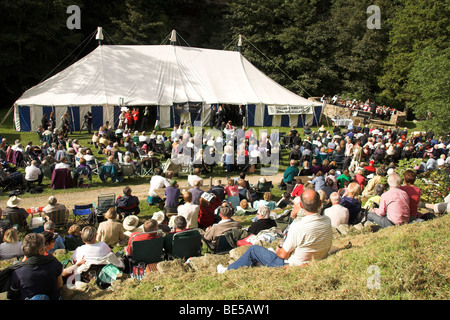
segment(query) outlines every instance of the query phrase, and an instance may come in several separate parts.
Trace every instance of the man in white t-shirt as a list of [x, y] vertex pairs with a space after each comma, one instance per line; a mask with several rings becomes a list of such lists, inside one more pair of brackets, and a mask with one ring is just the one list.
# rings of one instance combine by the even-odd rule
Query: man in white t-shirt
[[166, 188], [170, 186], [170, 183], [168, 179], [162, 176], [163, 173], [161, 168], [157, 168], [155, 171], [155, 176], [152, 177], [150, 181], [150, 185], [147, 202], [151, 204], [155, 204], [161, 202], [162, 200], [155, 191], [157, 189]]
[[347, 208], [339, 204], [340, 200], [340, 195], [336, 192], [334, 192], [330, 194], [330, 200], [332, 204], [332, 206], [324, 210], [324, 215], [328, 216], [331, 220], [332, 226], [336, 228], [341, 224], [348, 224], [349, 216], [349, 212]]
[[196, 181], [201, 181], [203, 184], [203, 179], [201, 176], [200, 178], [201, 170], [200, 168], [195, 168], [193, 174], [188, 176], [187, 181], [188, 179], [188, 185], [194, 188]]
[[28, 182], [38, 182], [39, 186], [42, 182], [43, 175], [41, 171], [41, 170], [38, 166], [38, 164], [36, 160], [33, 160], [30, 165], [25, 168], [25, 180]]
[[227, 270], [237, 269], [246, 266], [254, 266], [257, 262], [267, 267], [300, 266], [309, 263], [312, 259], [319, 260], [327, 256], [332, 244], [333, 234], [330, 218], [319, 214], [321, 203], [320, 196], [315, 190], [309, 189], [303, 192], [301, 196], [301, 201], [295, 201], [291, 216], [295, 219], [300, 210], [303, 209], [305, 215], [300, 220], [296, 220], [289, 226], [289, 230], [283, 244], [279, 244], [275, 252], [258, 245], [251, 246], [241, 257], [226, 268], [219, 264], [216, 271], [221, 274]]

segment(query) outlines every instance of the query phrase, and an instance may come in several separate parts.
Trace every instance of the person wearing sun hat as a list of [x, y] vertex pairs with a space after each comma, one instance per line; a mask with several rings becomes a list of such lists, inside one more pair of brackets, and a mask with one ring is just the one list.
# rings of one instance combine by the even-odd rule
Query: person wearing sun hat
[[128, 215], [130, 216], [125, 217], [123, 221], [124, 234], [129, 237], [130, 237], [132, 233], [137, 232], [144, 232], [143, 230], [143, 226], [142, 224], [139, 228], [138, 226], [139, 222], [139, 218], [137, 216], [133, 215]]
[[[156, 220], [158, 223], [158, 229], [159, 229], [167, 233], [171, 231], [171, 228], [168, 223], [168, 218], [163, 211], [158, 211], [153, 214], [152, 219]], [[171, 222], [173, 218], [177, 216], [178, 215], [173, 215], [170, 220]]]
[[19, 206], [21, 199], [16, 196], [13, 196], [8, 199], [7, 204], [6, 202], [7, 206], [3, 211], [3, 216], [9, 220], [13, 225], [17, 223], [19, 230], [24, 229], [27, 225], [28, 212], [24, 209], [19, 207]]

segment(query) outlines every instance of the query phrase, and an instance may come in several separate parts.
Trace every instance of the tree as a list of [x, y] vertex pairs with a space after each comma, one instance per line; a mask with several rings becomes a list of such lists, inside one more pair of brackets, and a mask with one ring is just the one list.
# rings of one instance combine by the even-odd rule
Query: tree
[[58, 64], [67, 57], [79, 44], [83, 36], [79, 30], [69, 30], [65, 24], [69, 16], [66, 12], [68, 6], [74, 4], [80, 4], [79, 1], [53, 0], [34, 1], [30, 0], [17, 1], [11, 0], [2, 0], [0, 4], [0, 11], [2, 15], [0, 22], [2, 33], [0, 40], [0, 67], [2, 71], [0, 75], [1, 91], [1, 104], [9, 106], [27, 89], [48, 77], [50, 72], [57, 69]]
[[407, 90], [409, 74], [417, 58], [421, 56], [421, 52], [425, 47], [432, 46], [436, 48], [443, 48], [448, 47], [449, 39], [449, 29], [448, 18], [450, 14], [450, 6], [448, 1], [423, 0], [419, 1], [413, 0], [401, 0], [400, 5], [389, 21], [392, 26], [389, 36], [388, 54], [383, 67], [383, 73], [379, 80], [379, 84], [383, 91], [382, 96], [394, 100], [407, 105], [411, 98], [411, 92]]
[[423, 49], [419, 57], [417, 57], [408, 76], [408, 84], [405, 91], [409, 98], [408, 106], [411, 108], [418, 119], [423, 120], [424, 126], [427, 130], [431, 129], [438, 134], [445, 134], [449, 133], [450, 114], [449, 102], [450, 92], [450, 47], [442, 50], [432, 46]]

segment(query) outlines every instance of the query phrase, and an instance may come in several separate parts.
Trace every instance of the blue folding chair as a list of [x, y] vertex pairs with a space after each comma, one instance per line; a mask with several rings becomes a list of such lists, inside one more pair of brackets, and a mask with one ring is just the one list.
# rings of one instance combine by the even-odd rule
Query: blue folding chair
[[82, 222], [86, 224], [90, 224], [91, 223], [95, 224], [97, 221], [95, 213], [93, 211], [93, 205], [91, 202], [90, 204], [84, 205], [74, 205], [74, 209], [72, 210], [74, 217], [74, 223]]

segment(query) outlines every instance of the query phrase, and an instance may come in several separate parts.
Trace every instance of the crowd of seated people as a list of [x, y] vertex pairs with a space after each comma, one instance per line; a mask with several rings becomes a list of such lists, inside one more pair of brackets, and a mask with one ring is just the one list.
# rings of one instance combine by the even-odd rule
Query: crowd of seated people
[[372, 113], [374, 118], [378, 118], [384, 120], [389, 121], [391, 116], [397, 113], [397, 109], [393, 107], [389, 107], [385, 105], [381, 106], [377, 105], [369, 99], [365, 101], [361, 101], [354, 99], [348, 99], [342, 98], [335, 94], [332, 98], [326, 97], [324, 94], [321, 98], [321, 102], [326, 101], [331, 104], [352, 109], [354, 110], [358, 110]]
[[[385, 227], [404, 224], [433, 216], [423, 216], [418, 211], [421, 190], [413, 185], [417, 175], [426, 171], [447, 170], [450, 164], [450, 144], [442, 138], [427, 134], [409, 134], [406, 129], [391, 128], [387, 129], [370, 126], [343, 129], [337, 128], [331, 132], [321, 128], [316, 131], [304, 127], [303, 138], [294, 127], [288, 134], [292, 139], [285, 140], [293, 151], [289, 155], [289, 164], [278, 187], [286, 191], [280, 201], [273, 201], [270, 190], [258, 193], [257, 188], [251, 186], [245, 176], [251, 165], [264, 165], [264, 161], [281, 154], [277, 137], [236, 128], [228, 124], [221, 130], [192, 135], [187, 125], [175, 126], [169, 135], [143, 132], [134, 132], [124, 129], [114, 131], [106, 125], [93, 134], [92, 143], [108, 157], [105, 164], [120, 170], [117, 157], [122, 147], [126, 149], [127, 162], [134, 158], [153, 162], [153, 154], [160, 147], [170, 151], [169, 160], [177, 165], [177, 159], [187, 157], [187, 162], [194, 164], [194, 172], [188, 176], [189, 187], [182, 191], [177, 181], [173, 180], [173, 172], [164, 170], [156, 164], [155, 174], [151, 178], [147, 201], [148, 205], [160, 205], [163, 214], [157, 214], [139, 226], [139, 219], [133, 219], [138, 212], [129, 213], [120, 209], [139, 205], [139, 199], [131, 195], [131, 188], [126, 188], [117, 202], [117, 211], [106, 214], [107, 221], [101, 223], [98, 229], [87, 229], [76, 236], [83, 238], [84, 245], [72, 256], [75, 263], [80, 261], [80, 252], [84, 252], [88, 258], [91, 253], [97, 258], [107, 256], [115, 244], [130, 241], [131, 235], [164, 229], [170, 233], [199, 228], [204, 241], [214, 244], [219, 236], [232, 229], [243, 229], [242, 224], [234, 217], [238, 214], [256, 214], [256, 218], [247, 232], [256, 233], [275, 225], [270, 213], [273, 209], [292, 206], [308, 208], [309, 215], [308, 220], [318, 213], [329, 218], [320, 222], [335, 227], [341, 224], [353, 225], [370, 222]], [[55, 140], [47, 138], [36, 158], [32, 159], [27, 167], [42, 169], [40, 173], [30, 171], [27, 177], [32, 181], [38, 181], [44, 174], [43, 166], [49, 166], [51, 171], [61, 167], [70, 168], [73, 172], [85, 176], [83, 168], [96, 169], [92, 149], [57, 134]], [[230, 173], [239, 172], [239, 177], [227, 179], [226, 183], [216, 179], [213, 186], [205, 189], [201, 175], [213, 171], [216, 163], [223, 163], [223, 169]], [[423, 160], [421, 164], [404, 174], [404, 182], [395, 169], [399, 160], [418, 158]], [[361, 195], [367, 198], [375, 196], [367, 210], [363, 207]], [[141, 240], [165, 236], [164, 231], [147, 236], [142, 236]], [[309, 206], [306, 199], [298, 200], [305, 196], [314, 198], [314, 206]], [[383, 177], [387, 179], [386, 190], [378, 188]], [[442, 214], [444, 205], [437, 206], [427, 205]], [[131, 247], [129, 242], [125, 254], [132, 259]], [[165, 189], [163, 198], [157, 193], [157, 189]], [[17, 150], [23, 148], [19, 141], [14, 143]], [[32, 145], [27, 144], [29, 152], [34, 153]], [[6, 213], [18, 210], [5, 208]], [[118, 217], [123, 219], [123, 225], [117, 222]], [[196, 161], [198, 154], [202, 154], [200, 161]], [[16, 243], [11, 235], [11, 242]], [[12, 208], [15, 202], [11, 199]]]

